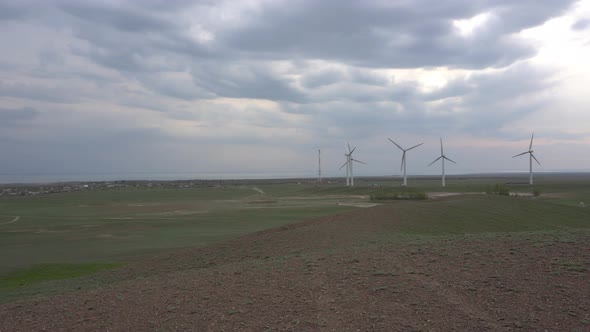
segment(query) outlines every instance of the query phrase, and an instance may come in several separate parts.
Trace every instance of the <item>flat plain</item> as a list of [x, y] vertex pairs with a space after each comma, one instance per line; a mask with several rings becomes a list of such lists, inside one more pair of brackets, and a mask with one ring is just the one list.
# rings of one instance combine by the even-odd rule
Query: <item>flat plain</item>
[[[590, 209], [580, 203], [590, 201], [590, 176], [578, 175], [540, 175], [534, 187], [518, 183], [526, 179], [503, 177], [450, 177], [447, 188], [440, 188], [435, 178], [412, 179], [412, 190], [428, 193], [429, 199], [421, 201], [370, 201], [375, 192], [400, 192], [399, 179], [359, 179], [355, 188], [344, 188], [341, 183], [323, 184], [254, 182], [250, 184], [184, 189], [144, 189], [76, 192], [29, 197], [3, 197], [0, 201], [0, 295], [0, 330], [385, 330], [590, 330]], [[497, 182], [508, 188], [513, 196], [486, 194]]]

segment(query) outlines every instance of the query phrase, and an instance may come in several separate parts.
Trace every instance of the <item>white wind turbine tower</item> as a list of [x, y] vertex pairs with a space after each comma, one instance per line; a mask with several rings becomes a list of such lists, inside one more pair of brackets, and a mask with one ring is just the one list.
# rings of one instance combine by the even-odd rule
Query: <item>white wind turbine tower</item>
[[345, 153], [346, 158], [346, 162], [339, 168], [342, 169], [345, 165], [347, 168], [347, 178], [346, 185], [349, 186], [354, 186], [353, 166], [353, 162], [357, 162], [359, 163], [366, 164], [365, 163], [359, 160], [357, 160], [352, 157], [352, 153], [355, 151], [356, 147], [355, 147], [351, 149], [349, 144], [345, 145], [345, 149], [347, 149], [348, 153]]
[[529, 163], [530, 169], [529, 184], [532, 185], [533, 183], [533, 165], [532, 161], [533, 159], [540, 165], [541, 165], [539, 161], [536, 158], [533, 153], [532, 147], [534, 135], [534, 132], [533, 132], [530, 143], [529, 148], [529, 150], [516, 155], [511, 158], [514, 158], [522, 155], [529, 154]]
[[[352, 153], [352, 151], [350, 151], [350, 147], [348, 144], [348, 154], [345, 153], [346, 161], [339, 169], [341, 169], [346, 166], [346, 186], [349, 186], [350, 184], [350, 166], [349, 168], [350, 161], [350, 157]], [[345, 148], [346, 149], [347, 149], [346, 145]], [[354, 152], [354, 149], [353, 150]]]
[[406, 163], [406, 152], [411, 150], [425, 143], [422, 143], [418, 144], [407, 149], [404, 149], [390, 138], [387, 138], [402, 151], [403, 151], [402, 157], [401, 166], [400, 170], [403, 170], [403, 186], [407, 186], [407, 182]]
[[445, 177], [445, 160], [452, 161], [450, 162], [457, 163], [445, 156], [443, 148], [443, 145], [442, 138], [440, 138], [441, 148], [441, 155], [431, 163], [427, 166], [429, 167], [439, 160], [442, 160], [442, 187], [444, 187], [446, 186]]

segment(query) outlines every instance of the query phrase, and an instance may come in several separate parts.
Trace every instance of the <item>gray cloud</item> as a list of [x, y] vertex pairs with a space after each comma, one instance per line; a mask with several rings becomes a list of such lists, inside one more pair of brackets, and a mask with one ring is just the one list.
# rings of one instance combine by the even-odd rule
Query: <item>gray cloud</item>
[[72, 102], [77, 99], [75, 96], [62, 89], [55, 87], [43, 86], [39, 85], [16, 83], [6, 83], [0, 81], [0, 96], [24, 98], [25, 99], [52, 102], [65, 103]]
[[39, 111], [33, 108], [29, 107], [25, 107], [17, 109], [0, 108], [0, 126], [7, 127], [13, 126], [19, 124], [23, 124], [38, 117], [40, 113]]
[[168, 21], [157, 17], [158, 12], [146, 12], [141, 7], [130, 4], [122, 6], [111, 6], [90, 2], [70, 2], [59, 6], [62, 10], [88, 23], [92, 23], [95, 25], [112, 27], [117, 30], [133, 32], [159, 32], [174, 29], [175, 25], [173, 21]]
[[353, 69], [350, 71], [350, 75], [353, 80], [361, 84], [379, 86], [386, 86], [389, 81], [382, 76], [377, 75], [373, 73], [365, 71], [361, 69]]
[[[259, 98], [303, 102], [306, 98], [294, 86], [291, 80], [272, 73], [264, 64], [254, 65], [242, 59], [271, 60], [320, 59], [345, 62], [356, 66], [406, 68], [425, 66], [444, 66], [466, 68], [476, 68], [488, 66], [505, 66], [534, 52], [531, 46], [516, 41], [510, 34], [548, 19], [566, 8], [570, 2], [537, 1], [509, 2], [480, 1], [474, 2], [451, 1], [440, 7], [429, 2], [388, 4], [373, 2], [339, 1], [304, 1], [268, 4], [253, 12], [243, 11], [240, 24], [222, 24], [209, 18], [203, 21], [214, 34], [214, 41], [208, 46], [189, 38], [189, 27], [180, 20], [174, 20], [175, 15], [190, 8], [216, 13], [216, 4], [212, 2], [191, 3], [181, 2], [167, 8], [157, 1], [140, 6], [132, 3], [85, 3], [69, 1], [58, 3], [57, 7], [70, 17], [75, 36], [87, 42], [86, 46], [72, 46], [73, 55], [86, 58], [102, 66], [115, 69], [140, 80], [150, 90], [180, 99], [208, 98], [215, 96], [238, 98]], [[471, 17], [484, 12], [492, 13], [493, 17], [486, 27], [471, 38], [462, 38], [455, 33], [451, 20]], [[301, 82], [307, 90], [342, 82], [342, 73], [332, 72], [306, 74]], [[196, 87], [185, 86], [179, 87], [153, 74], [169, 71], [185, 71], [191, 67]], [[359, 69], [354, 73], [345, 73], [346, 77], [361, 84], [383, 86], [387, 84], [383, 79]], [[358, 88], [358, 96], [348, 95], [352, 99], [367, 101], [373, 98], [366, 88]], [[52, 61], [49, 53], [45, 61]]]
[[[517, 2], [475, 1], [467, 3], [460, 1], [446, 2], [442, 5], [437, 5], [431, 1], [408, 2], [385, 5], [368, 2], [346, 1], [300, 1], [270, 5], [257, 12], [248, 13], [251, 17], [247, 24], [236, 29], [222, 29], [222, 37], [234, 48], [254, 54], [267, 54], [281, 58], [315, 58], [342, 61], [360, 66], [405, 68], [427, 66], [449, 66], [463, 68], [478, 68], [490, 66], [503, 66], [534, 53], [532, 47], [515, 41], [510, 34], [541, 23], [568, 8], [572, 1], [557, 2], [553, 1], [521, 1]], [[486, 12], [495, 13], [491, 26], [475, 34], [473, 38], [462, 38], [453, 32], [452, 19], [464, 19]]]
[[345, 79], [346, 75], [341, 71], [332, 69], [332, 70], [328, 69], [306, 75], [304, 77], [301, 83], [307, 89], [312, 89], [320, 87], [337, 83]]
[[540, 92], [551, 87], [553, 83], [550, 79], [555, 71], [547, 70], [539, 70], [527, 65], [515, 65], [505, 70], [495, 73], [484, 73], [474, 74], [467, 77], [459, 78], [450, 82], [444, 87], [432, 93], [427, 93], [423, 95], [425, 100], [431, 101], [454, 97], [466, 96], [472, 100], [485, 104], [492, 102], [503, 100], [511, 100], [516, 97], [525, 96], [529, 93]]
[[[1, 125], [19, 129], [3, 132], [2, 154], [16, 156], [6, 168], [18, 169], [18, 164], [38, 165], [39, 169], [61, 167], [65, 159], [73, 160], [70, 169], [106, 169], [165, 168], [167, 164], [205, 167], [201, 160], [187, 156], [197, 145], [213, 158], [237, 145], [242, 150], [281, 149], [302, 152], [316, 144], [328, 145], [348, 139], [364, 144], [393, 135], [456, 135], [521, 139], [505, 131], [547, 105], [560, 83], [558, 72], [529, 64], [538, 47], [516, 35], [521, 30], [537, 26], [571, 8], [572, 1], [510, 1], [506, 0], [446, 1], [283, 1], [258, 3], [227, 1], [176, 1], [152, 0], [137, 2], [119, 0], [93, 3], [76, 1], [12, 2], [0, 0], [0, 25], [7, 28], [0, 38], [6, 47], [0, 56], [0, 101], [17, 107], [0, 109]], [[448, 70], [455, 78], [439, 89], [423, 90], [423, 73], [436, 69]], [[470, 35], [460, 35], [452, 22], [486, 13], [487, 21]], [[580, 20], [572, 25], [573, 30], [587, 29], [589, 20]], [[558, 137], [573, 137], [557, 128], [550, 133]], [[68, 109], [54, 115], [54, 106]]]
[[11, 1], [0, 1], [0, 20], [17, 20], [21, 19], [26, 15], [27, 11], [26, 9], [22, 7], [22, 4], [18, 4]]
[[589, 27], [590, 27], [590, 18], [586, 18], [578, 20], [573, 24], [572, 25], [572, 29], [577, 30], [584, 30]]
[[148, 75], [143, 75], [137, 78], [139, 78], [143, 85], [152, 91], [162, 95], [187, 100], [204, 99], [208, 99], [216, 97], [213, 93], [205, 91], [196, 86], [191, 79], [190, 81], [169, 79]]
[[212, 64], [207, 63], [194, 66], [191, 72], [196, 85], [220, 97], [265, 99], [282, 101], [305, 102], [306, 97], [303, 93], [293, 86], [293, 82], [288, 78], [277, 75], [269, 68], [263, 64], [250, 63], [244, 62], [226, 63], [223, 65]]
[[[513, 66], [503, 71], [470, 75], [453, 80], [441, 89], [430, 92], [421, 92], [411, 83], [394, 83], [382, 88], [367, 89], [365, 95], [358, 85], [348, 83], [331, 86], [332, 90], [328, 93], [322, 90], [308, 91], [309, 97], [317, 102], [306, 104], [283, 104], [284, 110], [287, 112], [312, 115], [317, 135], [330, 135], [334, 139], [340, 135], [349, 135], [365, 139], [375, 135], [385, 135], [393, 130], [399, 132], [410, 132], [414, 134], [430, 135], [434, 133], [459, 133], [485, 137], [496, 135], [504, 126], [522, 119], [543, 107], [548, 101], [548, 94], [555, 86], [556, 82], [548, 78], [554, 76], [554, 71], [540, 70], [523, 64]], [[324, 129], [331, 127], [342, 128], [347, 130], [326, 133]]]
[[[389, 81], [385, 78], [366, 71], [366, 70], [359, 68], [349, 67], [345, 69], [333, 69], [319, 70], [309, 69], [310, 73], [303, 74], [303, 77], [301, 83], [304, 88], [312, 90], [317, 88], [344, 83], [350, 83], [360, 85], [366, 85], [376, 87], [384, 87], [388, 85]], [[305, 65], [301, 69], [305, 70]]]
[[[189, 26], [175, 19], [173, 15], [196, 5], [184, 1], [166, 9], [159, 1], [142, 6], [128, 3], [92, 3], [68, 2], [60, 3], [58, 7], [73, 18], [74, 32], [77, 37], [88, 42], [87, 47], [74, 47], [74, 54], [87, 58], [100, 65], [127, 73], [148, 73], [183, 70], [193, 66], [197, 82], [211, 92], [217, 95], [250, 98], [271, 98], [278, 95], [289, 100], [300, 100], [284, 80], [258, 70], [254, 78], [244, 81], [244, 75], [251, 75], [246, 71], [241, 75], [212, 80], [216, 75], [207, 74], [215, 69], [198, 69], [204, 67], [219, 67], [223, 74], [227, 73], [223, 59], [231, 59], [231, 66], [247, 68], [234, 59], [322, 59], [332, 61], [343, 61], [356, 66], [406, 68], [425, 66], [446, 66], [464, 68], [477, 68], [489, 66], [506, 66], [535, 52], [532, 47], [514, 39], [510, 34], [542, 22], [568, 7], [570, 2], [539, 1], [507, 2], [481, 1], [473, 2], [451, 1], [440, 7], [427, 2], [388, 5], [374, 2], [338, 1], [300, 1], [284, 3], [268, 4], [254, 12], [243, 11], [241, 24], [222, 24], [210, 19], [204, 20], [214, 35], [214, 41], [209, 45], [203, 45], [188, 37]], [[455, 33], [451, 20], [470, 17], [485, 12], [494, 14], [488, 25], [471, 38], [462, 38]], [[277, 85], [267, 94], [255, 88], [232, 92], [232, 86], [241, 87], [246, 82], [250, 86], [266, 88]], [[309, 88], [326, 84], [317, 77], [306, 77], [302, 83]], [[214, 12], [216, 8], [214, 2], [197, 3], [197, 8]], [[178, 93], [178, 97], [185, 98], [193, 93]], [[356, 76], [372, 79], [361, 71]], [[201, 76], [207, 77], [208, 82], [202, 81]], [[158, 89], [172, 96], [169, 91]]]
[[426, 121], [442, 124], [445, 131], [469, 133], [475, 136], [482, 136], [495, 135], [505, 125], [521, 120], [533, 112], [542, 108], [547, 102], [548, 97], [546, 93], [555, 87], [555, 82], [550, 79], [555, 72], [538, 70], [526, 65], [516, 65], [498, 73], [477, 74], [451, 82], [448, 86], [433, 94], [426, 94], [426, 100], [440, 102], [437, 106], [430, 108], [430, 115]]

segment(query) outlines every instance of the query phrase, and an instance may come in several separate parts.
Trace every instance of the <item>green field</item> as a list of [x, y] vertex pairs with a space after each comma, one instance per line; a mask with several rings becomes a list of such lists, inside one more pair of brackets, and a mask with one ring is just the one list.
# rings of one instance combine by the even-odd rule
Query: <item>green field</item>
[[[55, 279], [71, 278], [118, 266], [170, 249], [208, 245], [245, 234], [307, 219], [339, 213], [370, 206], [369, 195], [376, 191], [399, 191], [399, 180], [379, 180], [357, 179], [357, 187], [349, 188], [336, 184], [266, 184], [174, 189], [123, 189], [77, 192], [21, 197], [0, 197], [0, 291], [18, 289]], [[559, 232], [563, 235], [587, 232], [590, 227], [590, 208], [580, 208], [580, 202], [590, 203], [590, 177], [540, 177], [534, 189], [527, 185], [511, 184], [512, 178], [449, 178], [447, 188], [440, 188], [438, 179], [412, 179], [413, 191], [470, 194], [417, 201], [386, 201], [379, 204], [397, 204], [396, 217], [403, 222], [380, 236], [384, 239], [403, 237], [451, 236], [469, 234], [489, 234], [505, 232]], [[505, 182], [512, 193], [527, 194], [538, 188], [542, 193], [540, 197], [511, 197], [482, 194], [488, 186]]]
[[262, 194], [249, 187], [203, 188], [189, 189], [159, 189], [96, 191], [66, 193], [27, 197], [3, 197], [0, 201], [0, 249], [3, 253], [0, 257], [0, 273], [37, 264], [58, 263], [127, 261], [137, 256], [169, 248], [207, 245], [228, 238], [313, 217], [349, 210], [351, 207], [339, 206], [337, 198], [317, 200], [312, 197], [288, 197], [299, 192], [303, 187], [286, 185], [268, 188], [269, 193]]

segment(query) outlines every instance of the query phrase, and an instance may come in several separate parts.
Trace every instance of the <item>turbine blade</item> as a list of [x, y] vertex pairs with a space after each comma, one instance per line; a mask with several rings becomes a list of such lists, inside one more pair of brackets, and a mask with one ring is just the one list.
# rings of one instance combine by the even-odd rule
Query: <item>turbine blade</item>
[[347, 147], [349, 154], [351, 151], [351, 150], [349, 142], [347, 142]]
[[444, 156], [443, 147], [442, 137], [440, 138], [441, 150], [441, 156]]
[[344, 163], [339, 169], [340, 171], [343, 167], [348, 165], [348, 161]]
[[523, 155], [529, 153], [529, 151], [527, 151], [522, 153], [521, 153], [514, 156], [511, 158], [515, 158], [515, 157]]
[[352, 152], [351, 150], [349, 154], [352, 155], [352, 154], [355, 150], [357, 147], [354, 147], [352, 150]]
[[534, 155], [534, 154], [531, 153], [531, 157], [540, 165], [541, 165], [539, 161], [538, 161]]
[[533, 131], [531, 138], [529, 149], [530, 152], [532, 149], [533, 140], [534, 136], [534, 132]]
[[404, 149], [399, 145], [391, 139], [389, 138], [387, 139], [390, 141], [395, 145], [401, 150], [404, 151]]
[[359, 160], [353, 159], [350, 160], [363, 164], [367, 165], [366, 164], [366, 163]]
[[456, 162], [445, 156], [443, 156], [443, 158], [456, 164]]
[[420, 146], [425, 143], [421, 143], [419, 144], [418, 144], [412, 147], [407, 149], [406, 151], [408, 151]]
[[429, 167], [442, 158], [444, 157], [441, 157], [443, 156], [439, 157], [433, 161], [433, 162], [428, 165], [428, 167]]

